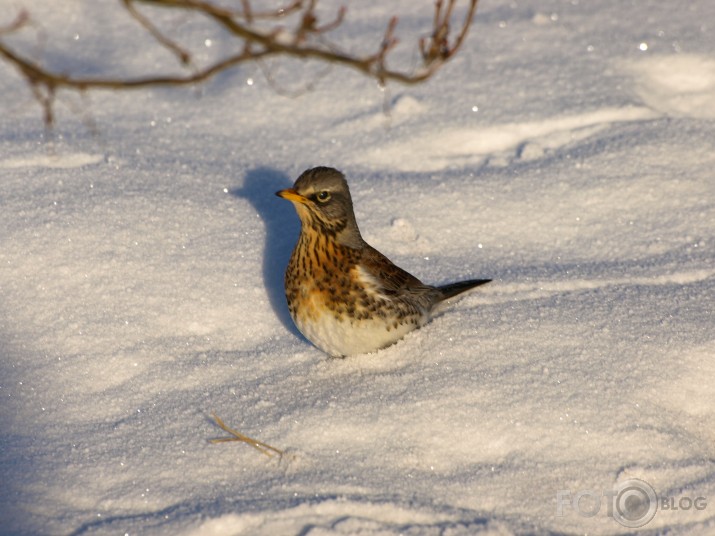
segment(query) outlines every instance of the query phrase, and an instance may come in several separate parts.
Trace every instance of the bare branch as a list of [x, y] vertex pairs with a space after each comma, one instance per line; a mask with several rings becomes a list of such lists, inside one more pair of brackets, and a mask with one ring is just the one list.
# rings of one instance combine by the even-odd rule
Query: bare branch
[[[192, 67], [193, 73], [161, 76], [151, 74], [133, 77], [84, 77], [43, 67], [37, 62], [14, 50], [3, 41], [3, 37], [21, 29], [29, 22], [29, 16], [23, 10], [8, 26], [0, 28], [0, 57], [17, 68], [25, 79], [43, 110], [46, 125], [52, 125], [54, 118], [52, 108], [57, 91], [61, 89], [80, 91], [95, 89], [121, 90], [157, 86], [177, 86], [198, 84], [221, 72], [246, 62], [253, 62], [269, 56], [277, 56], [317, 60], [324, 63], [342, 65], [359, 71], [383, 84], [390, 81], [406, 84], [416, 84], [429, 78], [461, 48], [476, 12], [478, 0], [468, 0], [467, 10], [455, 39], [450, 44], [450, 27], [457, 0], [436, 0], [432, 28], [429, 37], [420, 39], [418, 45], [423, 63], [415, 70], [409, 72], [387, 67], [387, 58], [398, 42], [395, 33], [398, 20], [395, 16], [390, 19], [381, 43], [372, 54], [358, 55], [326, 43], [322, 37], [344, 24], [347, 9], [340, 8], [332, 21], [321, 24], [316, 11], [317, 0], [294, 0], [285, 6], [273, 10], [256, 12], [252, 8], [250, 0], [242, 0], [240, 9], [227, 9], [214, 4], [209, 0], [120, 0], [129, 15], [164, 48], [174, 55], [185, 68], [192, 65], [191, 51], [165, 33], [146, 15], [137, 10], [136, 4], [187, 11], [204, 16], [233, 36], [241, 47], [241, 52], [226, 56], [206, 66]], [[287, 30], [277, 22], [291, 16], [298, 17], [294, 30]]]

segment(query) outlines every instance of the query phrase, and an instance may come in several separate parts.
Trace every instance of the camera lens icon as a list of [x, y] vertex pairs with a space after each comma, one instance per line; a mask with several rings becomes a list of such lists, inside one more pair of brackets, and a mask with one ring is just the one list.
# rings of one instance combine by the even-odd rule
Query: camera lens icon
[[638, 479], [629, 479], [619, 484], [615, 489], [613, 514], [613, 518], [622, 525], [629, 528], [636, 528], [644, 526], [652, 520], [656, 513], [657, 509], [657, 496], [655, 490], [645, 481]]

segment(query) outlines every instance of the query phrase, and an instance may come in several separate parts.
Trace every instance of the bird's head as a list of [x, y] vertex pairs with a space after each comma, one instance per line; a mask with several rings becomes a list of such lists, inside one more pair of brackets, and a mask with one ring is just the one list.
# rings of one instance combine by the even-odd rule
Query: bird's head
[[341, 244], [353, 247], [358, 247], [363, 244], [355, 219], [350, 192], [344, 176], [341, 172], [333, 168], [325, 167], [317, 167], [304, 171], [295, 182], [293, 187], [276, 192], [278, 196], [291, 201], [294, 205], [303, 226], [313, 228], [319, 232], [334, 235]]

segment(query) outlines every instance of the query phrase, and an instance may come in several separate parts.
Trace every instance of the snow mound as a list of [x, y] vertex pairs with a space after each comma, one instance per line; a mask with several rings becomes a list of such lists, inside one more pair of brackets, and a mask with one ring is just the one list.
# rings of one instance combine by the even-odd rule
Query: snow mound
[[608, 108], [582, 114], [544, 119], [540, 121], [501, 124], [467, 129], [445, 127], [436, 132], [429, 130], [408, 135], [384, 146], [377, 147], [360, 156], [373, 165], [408, 172], [425, 172], [479, 165], [490, 158], [504, 166], [513, 159], [532, 160], [542, 157], [546, 152], [555, 150], [590, 137], [616, 123], [640, 121], [656, 118], [657, 114], [647, 108], [628, 107], [624, 108]]
[[624, 67], [635, 77], [635, 90], [642, 100], [653, 109], [670, 116], [715, 119], [715, 58], [690, 54], [681, 54], [668, 56], [653, 56], [627, 62]]

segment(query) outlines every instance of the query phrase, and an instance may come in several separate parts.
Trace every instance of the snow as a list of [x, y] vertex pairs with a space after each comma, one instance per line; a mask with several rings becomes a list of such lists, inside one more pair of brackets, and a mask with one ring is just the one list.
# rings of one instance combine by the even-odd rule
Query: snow
[[[593, 517], [578, 514], [570, 499], [587, 490], [581, 505], [636, 478], [647, 482], [659, 495], [659, 508], [644, 530], [674, 534], [715, 533], [715, 199], [713, 118], [715, 114], [715, 3], [517, 1], [483, 1], [464, 49], [431, 82], [413, 87], [390, 85], [384, 91], [358, 73], [301, 62], [267, 61], [271, 84], [255, 64], [225, 74], [197, 89], [58, 95], [57, 128], [45, 133], [39, 108], [13, 68], [0, 63], [0, 398], [0, 534], [154, 534], [159, 535], [632, 533], [607, 513], [607, 497]], [[440, 284], [469, 277], [494, 279], [432, 322], [381, 352], [342, 360], [328, 358], [298, 335], [285, 308], [281, 277], [299, 228], [291, 205], [272, 194], [315, 164], [338, 167], [347, 174], [364, 238], [425, 282]], [[106, 2], [47, 3], [26, 0], [6, 4], [4, 25], [22, 4], [44, 25], [11, 39], [58, 67], [108, 75], [172, 64], [170, 55], [152, 51], [151, 41]], [[336, 39], [360, 50], [378, 41], [391, 14], [401, 13], [397, 58], [415, 61], [407, 46], [429, 25], [431, 8], [404, 1], [351, 9]], [[205, 22], [162, 15], [192, 43], [206, 43], [204, 61], [225, 49], [225, 36], [209, 32]], [[223, 435], [210, 416], [213, 411], [235, 429], [286, 451], [271, 459], [245, 444], [208, 442]], [[37, 47], [38, 35], [58, 42], [58, 49]], [[276, 90], [305, 90], [286, 98]]]

